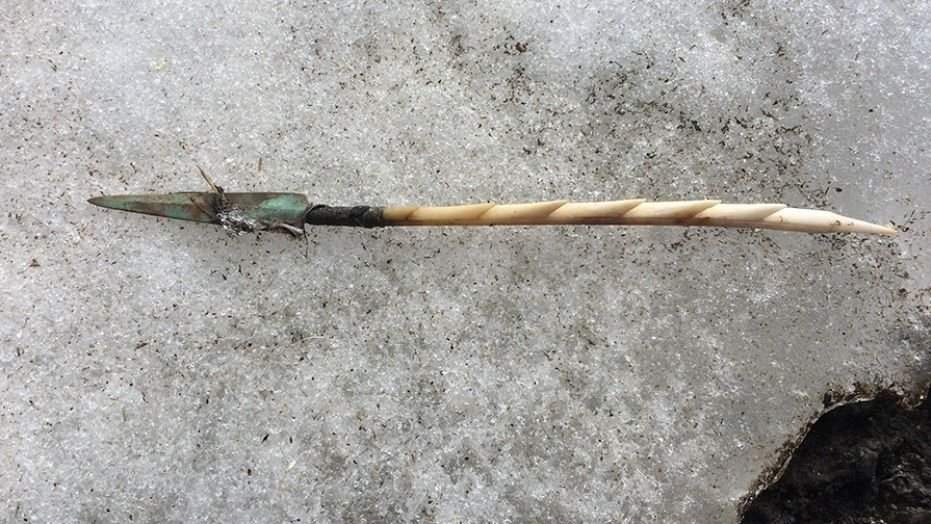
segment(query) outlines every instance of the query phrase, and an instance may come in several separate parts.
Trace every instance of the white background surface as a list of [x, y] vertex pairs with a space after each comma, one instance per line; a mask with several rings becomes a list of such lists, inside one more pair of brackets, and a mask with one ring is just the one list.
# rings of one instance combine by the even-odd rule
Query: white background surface
[[[850, 391], [858, 383], [915, 393], [928, 371], [928, 228], [929, 24], [927, 3], [829, 2], [814, 6], [775, 2], [629, 3], [383, 2], [177, 3], [147, 2], [4, 2], [0, 22], [0, 517], [10, 522], [374, 521], [736, 521], [741, 500], [823, 405], [825, 391]], [[389, 205], [554, 199], [709, 198], [824, 208], [902, 229], [895, 239], [740, 231], [633, 228], [313, 229], [309, 244], [273, 233], [230, 239], [214, 227], [101, 210], [84, 201], [99, 194], [205, 190], [196, 163], [228, 190], [305, 191], [315, 203]]]

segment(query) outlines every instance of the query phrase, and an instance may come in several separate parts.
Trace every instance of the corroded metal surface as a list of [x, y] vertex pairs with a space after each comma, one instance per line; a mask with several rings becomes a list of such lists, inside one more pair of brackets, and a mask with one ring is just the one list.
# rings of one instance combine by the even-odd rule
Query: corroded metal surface
[[221, 224], [217, 212], [232, 206], [240, 211], [244, 215], [256, 221], [262, 229], [277, 228], [285, 225], [297, 228], [303, 227], [305, 213], [310, 205], [305, 195], [294, 193], [261, 192], [227, 193], [220, 194], [212, 192], [178, 192], [174, 193], [135, 195], [103, 196], [90, 199], [90, 203], [103, 207], [176, 219], [217, 224]]

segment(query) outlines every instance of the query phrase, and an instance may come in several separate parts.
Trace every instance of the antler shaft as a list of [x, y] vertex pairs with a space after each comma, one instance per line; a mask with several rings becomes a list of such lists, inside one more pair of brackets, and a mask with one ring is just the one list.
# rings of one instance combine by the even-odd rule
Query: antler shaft
[[[546, 225], [569, 224], [607, 225], [662, 225], [740, 227], [782, 230], [814, 233], [847, 232], [889, 235], [896, 234], [894, 229], [820, 210], [790, 208], [783, 204], [723, 204], [717, 200], [669, 202], [648, 202], [643, 199], [605, 202], [574, 203], [563, 200], [533, 203], [500, 205], [491, 203], [454, 206], [366, 208], [371, 213], [381, 212], [380, 220], [358, 225], [381, 226], [503, 225]], [[308, 222], [315, 223], [309, 215]]]

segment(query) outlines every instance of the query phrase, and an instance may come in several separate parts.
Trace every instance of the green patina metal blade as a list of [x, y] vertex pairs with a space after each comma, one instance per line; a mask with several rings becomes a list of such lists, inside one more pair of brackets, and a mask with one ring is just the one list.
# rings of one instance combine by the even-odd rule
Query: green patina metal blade
[[[178, 192], [177, 193], [103, 196], [88, 199], [91, 204], [107, 208], [184, 220], [217, 224], [220, 223], [215, 213], [224, 206], [234, 206], [244, 215], [254, 220], [266, 228], [279, 227], [283, 224], [302, 229], [305, 215], [310, 204], [305, 195], [294, 193], [251, 192], [243, 193], [223, 193], [223, 197], [214, 192]], [[225, 197], [225, 204], [220, 200]]]

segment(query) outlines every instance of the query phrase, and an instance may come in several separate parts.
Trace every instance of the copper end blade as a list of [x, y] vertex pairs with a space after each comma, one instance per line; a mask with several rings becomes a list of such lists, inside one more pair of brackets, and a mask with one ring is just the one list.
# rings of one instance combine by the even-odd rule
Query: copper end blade
[[177, 193], [101, 196], [88, 199], [89, 203], [106, 208], [183, 220], [216, 224], [220, 224], [216, 212], [234, 207], [266, 228], [279, 227], [283, 224], [302, 229], [305, 215], [310, 204], [305, 195], [294, 193], [271, 193], [267, 192], [231, 193], [197, 192], [175, 192]]

